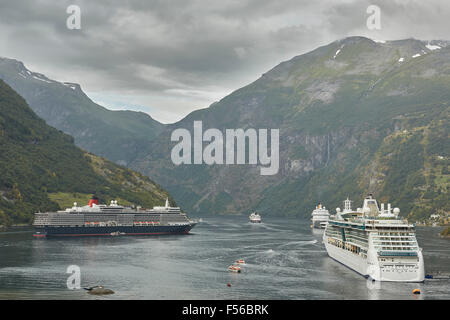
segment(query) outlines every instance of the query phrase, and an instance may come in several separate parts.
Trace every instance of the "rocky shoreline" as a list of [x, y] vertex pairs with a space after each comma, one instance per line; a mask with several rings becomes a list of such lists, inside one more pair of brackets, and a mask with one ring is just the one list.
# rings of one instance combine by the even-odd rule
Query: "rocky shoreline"
[[439, 235], [441, 236], [439, 237], [446, 238], [450, 239], [450, 226], [446, 227]]
[[0, 232], [2, 232], [17, 228], [33, 227], [32, 226], [31, 224], [15, 224], [8, 226], [0, 225]]

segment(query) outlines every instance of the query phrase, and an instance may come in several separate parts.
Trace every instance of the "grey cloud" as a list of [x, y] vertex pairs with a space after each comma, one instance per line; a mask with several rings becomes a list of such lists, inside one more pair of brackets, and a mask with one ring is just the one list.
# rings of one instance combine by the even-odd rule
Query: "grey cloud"
[[[449, 25], [450, 3], [446, 0], [372, 0], [319, 1], [293, 0], [276, 1], [268, 0], [232, 0], [226, 1], [176, 0], [128, 1], [118, 0], [96, 1], [79, 0], [57, 1], [46, 0], [34, 1], [17, 0], [0, 3], [0, 55], [19, 59], [31, 68], [57, 80], [79, 82], [85, 91], [94, 93], [98, 100], [110, 101], [114, 97], [133, 100], [129, 107], [136, 105], [151, 107], [151, 115], [157, 117], [158, 111], [165, 114], [164, 121], [175, 121], [193, 109], [206, 107], [223, 94], [251, 82], [280, 62], [345, 36], [360, 35], [381, 39], [416, 38], [445, 38]], [[382, 12], [382, 31], [369, 31], [366, 27], [366, 9], [369, 4], [380, 5]], [[68, 30], [66, 26], [66, 7], [71, 4], [80, 5], [82, 15], [82, 30]]]

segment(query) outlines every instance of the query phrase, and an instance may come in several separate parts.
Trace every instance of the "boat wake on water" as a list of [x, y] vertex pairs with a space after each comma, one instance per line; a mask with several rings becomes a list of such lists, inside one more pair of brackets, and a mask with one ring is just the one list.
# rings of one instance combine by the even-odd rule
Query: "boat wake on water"
[[319, 242], [315, 239], [313, 240], [305, 240], [289, 242], [284, 244], [282, 244], [279, 246], [280, 248], [290, 246], [296, 245], [300, 246], [311, 245], [317, 244]]

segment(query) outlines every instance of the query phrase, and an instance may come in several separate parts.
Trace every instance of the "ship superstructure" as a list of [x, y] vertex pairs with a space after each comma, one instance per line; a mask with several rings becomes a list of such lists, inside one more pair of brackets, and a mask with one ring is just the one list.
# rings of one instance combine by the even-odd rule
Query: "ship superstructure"
[[76, 202], [72, 207], [62, 211], [41, 213], [35, 213], [34, 226], [36, 230], [35, 236], [41, 237], [58, 236], [88, 236], [143, 235], [168, 234], [186, 234], [194, 227], [196, 223], [188, 218], [188, 216], [181, 211], [179, 207], [171, 207], [167, 198], [165, 206], [157, 206], [152, 209], [126, 207], [119, 205], [116, 200], [112, 200], [110, 205], [98, 204], [98, 198], [93, 196], [88, 205], [84, 206], [78, 206]]
[[250, 214], [249, 218], [251, 223], [260, 223], [262, 222], [261, 217], [257, 212], [254, 212]]
[[328, 210], [320, 203], [319, 203], [313, 211], [312, 214], [312, 220], [311, 218], [313, 228], [325, 228], [326, 225], [328, 221], [330, 215]]
[[353, 211], [351, 207], [351, 202], [348, 198], [344, 203], [344, 210], [336, 209], [336, 214], [330, 217], [323, 236], [323, 241], [330, 257], [363, 275], [377, 281], [412, 282], [422, 282], [424, 278], [424, 264], [422, 250], [419, 246], [415, 234], [415, 225], [399, 217], [400, 210], [396, 208], [392, 211], [390, 203], [385, 210], [385, 204], [382, 204], [380, 210], [376, 200], [370, 195], [364, 199], [363, 207]]

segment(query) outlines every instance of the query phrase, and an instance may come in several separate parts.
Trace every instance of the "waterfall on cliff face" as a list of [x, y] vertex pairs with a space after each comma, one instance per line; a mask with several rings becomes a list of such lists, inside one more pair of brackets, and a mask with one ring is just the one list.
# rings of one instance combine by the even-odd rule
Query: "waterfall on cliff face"
[[330, 156], [330, 150], [329, 139], [329, 135], [331, 134], [328, 134], [327, 137], [327, 160], [325, 166], [327, 166], [329, 162]]

